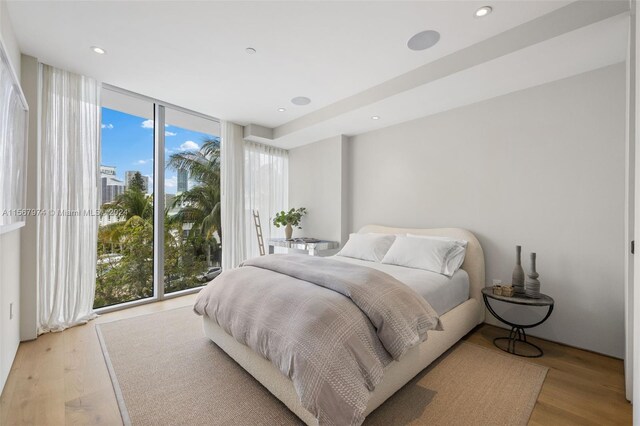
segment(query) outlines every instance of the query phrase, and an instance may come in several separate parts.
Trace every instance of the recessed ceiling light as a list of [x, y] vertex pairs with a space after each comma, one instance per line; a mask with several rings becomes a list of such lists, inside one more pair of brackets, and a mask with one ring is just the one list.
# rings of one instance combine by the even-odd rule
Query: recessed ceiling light
[[492, 7], [490, 6], [484, 6], [475, 11], [475, 16], [478, 17], [482, 17], [486, 16], [492, 12]]
[[290, 101], [295, 105], [297, 105], [302, 106], [307, 105], [311, 102], [310, 98], [301, 96], [297, 97], [295, 97]]
[[105, 54], [106, 52], [107, 51], [102, 48], [97, 46], [91, 46], [90, 49], [94, 52], [101, 55]]
[[372, 116], [371, 119], [374, 120], [378, 120], [381, 118], [378, 116]]
[[419, 51], [427, 49], [433, 46], [438, 42], [440, 38], [440, 34], [436, 31], [432, 30], [427, 30], [416, 34], [408, 40], [407, 45], [411, 50]]
[[245, 50], [246, 53], [249, 54], [254, 54], [256, 53], [256, 49], [255, 49], [251, 47], [247, 47]]
[[278, 108], [278, 112], [284, 112], [287, 110], [284, 108]]

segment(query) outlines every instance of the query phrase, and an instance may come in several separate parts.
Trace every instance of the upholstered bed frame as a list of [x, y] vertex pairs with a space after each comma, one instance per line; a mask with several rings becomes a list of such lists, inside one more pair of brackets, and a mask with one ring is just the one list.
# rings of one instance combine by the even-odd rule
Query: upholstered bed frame
[[[485, 267], [483, 251], [476, 237], [469, 231], [457, 228], [411, 229], [386, 227], [375, 225], [369, 225], [362, 228], [359, 233], [413, 234], [449, 237], [468, 241], [465, 259], [462, 268], [468, 273], [470, 284], [470, 298], [440, 317], [445, 331], [429, 331], [428, 340], [413, 348], [398, 362], [394, 361], [386, 367], [383, 380], [372, 393], [367, 407], [366, 414], [370, 413], [459, 340], [484, 319], [484, 311], [482, 304], [481, 290], [485, 284]], [[205, 334], [281, 401], [307, 425], [317, 425], [316, 419], [300, 403], [291, 380], [280, 372], [271, 362], [262, 357], [246, 346], [239, 343], [214, 322], [203, 316]]]

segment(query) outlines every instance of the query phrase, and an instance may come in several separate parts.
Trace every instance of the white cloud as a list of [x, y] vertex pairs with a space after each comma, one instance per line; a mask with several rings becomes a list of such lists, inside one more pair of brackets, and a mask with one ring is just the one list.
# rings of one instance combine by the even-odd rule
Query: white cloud
[[[152, 119], [146, 119], [148, 120], [144, 120], [141, 124], [141, 127], [144, 128], [153, 129], [154, 127], [154, 120]], [[169, 127], [169, 125], [165, 123], [165, 127]]]
[[104, 124], [101, 124], [101, 128], [104, 129], [113, 129], [114, 127], [114, 125], [110, 123], [106, 124], [102, 123]]
[[153, 159], [151, 158], [149, 159], [144, 159], [138, 160], [138, 161], [133, 164], [136, 164], [143, 165], [153, 161]]
[[177, 133], [168, 131], [165, 131], [165, 136], [173, 136], [177, 135]]
[[195, 150], [199, 149], [199, 145], [196, 143], [192, 141], [189, 140], [180, 145], [180, 149], [185, 150]]
[[165, 178], [165, 187], [174, 188], [178, 187], [177, 186], [177, 176], [175, 175], [168, 178]]

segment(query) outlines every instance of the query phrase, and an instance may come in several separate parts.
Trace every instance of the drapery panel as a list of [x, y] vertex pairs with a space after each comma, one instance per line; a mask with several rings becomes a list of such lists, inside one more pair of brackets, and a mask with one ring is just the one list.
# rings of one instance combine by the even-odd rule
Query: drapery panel
[[288, 151], [282, 149], [253, 142], [245, 141], [245, 164], [244, 168], [245, 204], [245, 220], [247, 232], [246, 237], [247, 257], [259, 256], [259, 249], [256, 232], [251, 213], [255, 211], [259, 211], [265, 245], [271, 237], [284, 236], [284, 231], [273, 226], [272, 220], [277, 212], [288, 209]]
[[234, 268], [248, 258], [258, 256], [259, 252], [256, 231], [253, 221], [252, 213], [255, 209], [260, 215], [265, 245], [270, 237], [283, 234], [283, 231], [277, 231], [271, 222], [276, 212], [284, 210], [288, 207], [288, 151], [257, 143], [243, 140], [243, 128], [235, 123], [222, 122], [221, 164], [222, 182], [222, 226], [223, 230], [222, 253], [222, 264], [223, 270]]
[[25, 221], [24, 217], [11, 213], [7, 214], [8, 211], [25, 208], [26, 139], [27, 131], [27, 111], [22, 101], [21, 92], [0, 44], [0, 166], [0, 214], [0, 228]]
[[222, 269], [227, 270], [237, 267], [246, 257], [246, 236], [244, 194], [244, 157], [243, 130], [242, 126], [230, 122], [222, 121], [221, 126], [221, 198], [222, 246]]
[[38, 334], [53, 331], [57, 331], [86, 322], [96, 316], [93, 310], [96, 274], [96, 249], [98, 225], [98, 178], [100, 123], [99, 83], [92, 79], [41, 64], [40, 117], [38, 208], [45, 213], [38, 218], [37, 236], [38, 244]]

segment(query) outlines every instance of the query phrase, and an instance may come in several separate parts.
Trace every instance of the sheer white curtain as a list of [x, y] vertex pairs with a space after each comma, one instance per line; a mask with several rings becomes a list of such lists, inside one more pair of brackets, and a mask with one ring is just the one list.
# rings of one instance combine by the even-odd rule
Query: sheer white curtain
[[[21, 97], [21, 93], [13, 74], [8, 61], [3, 60], [2, 47], [0, 44], [0, 162], [1, 166], [0, 171], [0, 211], [25, 208], [24, 199], [25, 168], [26, 144], [26, 127], [27, 113]], [[5, 225], [10, 225], [25, 220], [17, 215], [9, 215], [1, 214], [0, 219], [0, 229]]]
[[93, 304], [95, 291], [98, 218], [95, 213], [98, 206], [98, 180], [100, 112], [99, 97], [100, 85], [92, 79], [41, 64], [39, 167], [38, 206], [45, 214], [38, 218], [38, 256], [36, 260], [38, 271], [38, 334], [50, 331], [58, 331], [94, 319]]
[[281, 149], [253, 142], [245, 141], [245, 165], [244, 169], [245, 177], [245, 220], [247, 232], [246, 237], [247, 257], [254, 257], [259, 255], [256, 231], [251, 214], [252, 210], [257, 210], [260, 216], [265, 244], [270, 237], [283, 236], [283, 230], [275, 228], [272, 223], [275, 213], [288, 208], [288, 151]]
[[222, 269], [227, 270], [237, 267], [246, 257], [245, 234], [246, 236], [244, 194], [244, 159], [243, 130], [242, 126], [229, 122], [222, 121], [221, 126], [221, 189], [222, 255]]

